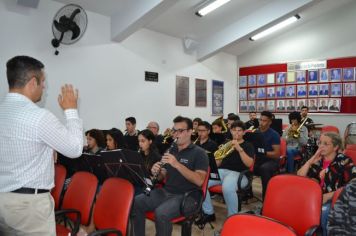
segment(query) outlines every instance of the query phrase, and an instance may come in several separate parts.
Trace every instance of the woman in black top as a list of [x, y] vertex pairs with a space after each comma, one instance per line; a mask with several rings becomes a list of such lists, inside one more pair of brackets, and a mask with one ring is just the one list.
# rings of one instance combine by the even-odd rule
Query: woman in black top
[[125, 142], [123, 134], [119, 129], [113, 128], [109, 130], [108, 131], [106, 135], [106, 150], [110, 150], [121, 149], [127, 148], [127, 146]]
[[151, 169], [154, 163], [155, 163], [161, 160], [161, 157], [154, 143], [154, 139], [155, 137], [151, 130], [146, 129], [141, 131], [140, 131], [138, 135], [139, 147], [139, 151], [144, 161], [143, 160], [144, 166], [144, 170], [147, 174], [151, 175]]

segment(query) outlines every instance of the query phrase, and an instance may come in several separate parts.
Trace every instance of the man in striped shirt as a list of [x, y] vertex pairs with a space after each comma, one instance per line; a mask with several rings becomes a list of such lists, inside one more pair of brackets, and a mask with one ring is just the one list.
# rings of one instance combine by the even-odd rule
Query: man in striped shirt
[[77, 107], [78, 94], [70, 84], [62, 87], [61, 93], [58, 98], [58, 102], [65, 114], [66, 124], [64, 125], [50, 112], [37, 106], [36, 102], [40, 101], [43, 93], [45, 80], [44, 65], [36, 59], [26, 56], [17, 56], [7, 61], [7, 76], [9, 87], [9, 92], [0, 104], [0, 235], [37, 235], [55, 235], [54, 203], [49, 191], [54, 187], [54, 161], [53, 156], [54, 150], [59, 152], [66, 156], [74, 158], [81, 155], [83, 144], [83, 125], [78, 116]]

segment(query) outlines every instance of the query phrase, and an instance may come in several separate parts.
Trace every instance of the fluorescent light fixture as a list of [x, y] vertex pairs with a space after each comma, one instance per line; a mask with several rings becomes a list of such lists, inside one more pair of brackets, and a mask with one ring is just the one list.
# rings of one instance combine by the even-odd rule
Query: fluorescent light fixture
[[195, 13], [197, 15], [201, 17], [220, 7], [221, 6], [230, 1], [231, 0], [215, 0], [213, 1], [212, 1], [208, 4], [203, 7]]
[[267, 29], [251, 37], [250, 38], [251, 41], [254, 41], [266, 36], [289, 25], [293, 23], [299, 19], [300, 19], [300, 17], [299, 15], [295, 15], [295, 16], [289, 18]]

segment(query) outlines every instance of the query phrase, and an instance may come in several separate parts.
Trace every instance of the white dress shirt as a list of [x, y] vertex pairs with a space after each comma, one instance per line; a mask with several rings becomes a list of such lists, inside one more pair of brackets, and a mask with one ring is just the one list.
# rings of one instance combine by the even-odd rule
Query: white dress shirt
[[18, 93], [8, 93], [0, 105], [0, 192], [9, 192], [23, 187], [43, 189], [51, 189], [54, 185], [54, 164], [53, 151], [55, 150], [68, 157], [74, 158], [80, 156], [82, 152], [83, 142], [83, 127], [82, 120], [78, 118], [78, 113], [76, 109], [68, 109], [64, 111], [66, 122], [65, 126], [50, 112], [45, 109], [39, 107], [28, 98]]

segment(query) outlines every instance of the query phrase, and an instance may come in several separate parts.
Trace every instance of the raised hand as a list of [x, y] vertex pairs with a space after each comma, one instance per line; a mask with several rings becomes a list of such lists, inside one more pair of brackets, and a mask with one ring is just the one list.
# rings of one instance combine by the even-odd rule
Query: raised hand
[[78, 94], [78, 89], [74, 90], [73, 86], [70, 84], [65, 84], [61, 89], [61, 93], [58, 97], [58, 102], [61, 107], [63, 110], [70, 109], [75, 109], [77, 108]]

